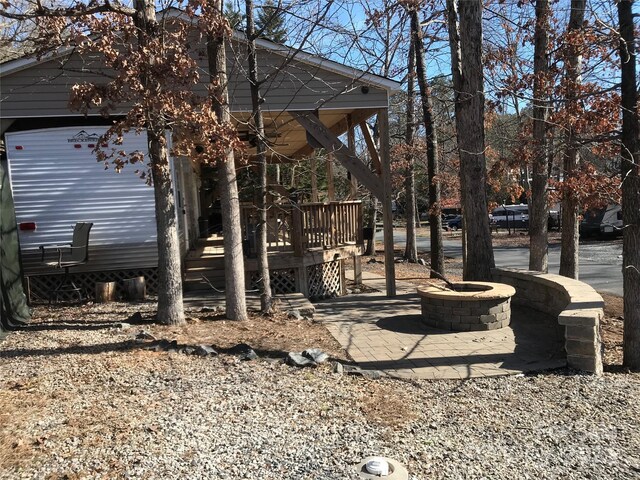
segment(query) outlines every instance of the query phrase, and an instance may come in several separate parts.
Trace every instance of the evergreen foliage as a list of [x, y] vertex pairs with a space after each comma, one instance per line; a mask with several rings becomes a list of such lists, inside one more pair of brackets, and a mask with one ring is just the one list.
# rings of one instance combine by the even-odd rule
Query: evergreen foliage
[[285, 25], [284, 13], [280, 5], [274, 4], [273, 0], [266, 0], [257, 14], [256, 23], [256, 30], [259, 34], [260, 38], [268, 39], [276, 43], [282, 44], [286, 42], [287, 36]]

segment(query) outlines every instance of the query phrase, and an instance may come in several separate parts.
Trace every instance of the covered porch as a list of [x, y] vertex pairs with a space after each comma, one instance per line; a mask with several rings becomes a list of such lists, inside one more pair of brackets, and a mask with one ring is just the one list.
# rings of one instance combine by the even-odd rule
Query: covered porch
[[[265, 112], [265, 134], [269, 145], [268, 163], [275, 166], [296, 162], [310, 172], [310, 187], [306, 190], [282, 184], [275, 178], [269, 178], [267, 209], [268, 252], [272, 287], [276, 293], [302, 292], [307, 297], [324, 298], [343, 294], [345, 290], [345, 269], [353, 270], [355, 283], [361, 282], [360, 258], [364, 251], [363, 205], [358, 193], [359, 185], [365, 188], [380, 201], [385, 239], [386, 293], [391, 296], [395, 295], [388, 119], [388, 112], [386, 108], [352, 108]], [[224, 256], [222, 236], [215, 234], [198, 239], [195, 250], [188, 253], [185, 262], [185, 290], [224, 289]], [[241, 220], [247, 289], [257, 289], [256, 232], [258, 212], [254, 201], [241, 202]], [[242, 168], [254, 169], [255, 141], [246, 112], [238, 112], [235, 116], [240, 137], [245, 143], [249, 160], [248, 165], [238, 165], [239, 172]], [[337, 193], [334, 183], [334, 168], [340, 164], [348, 173], [348, 192]], [[214, 219], [210, 219], [207, 226], [209, 232], [217, 233]], [[321, 174], [327, 181], [319, 192], [318, 178]], [[361, 149], [356, 149], [356, 136], [361, 142]]]
[[[327, 203], [273, 203], [269, 206], [267, 226], [269, 261], [272, 287], [277, 294], [300, 292], [310, 298], [324, 298], [343, 295], [345, 287], [345, 269], [352, 268], [356, 273], [353, 280], [358, 281], [361, 274], [360, 257], [364, 250], [362, 201], [335, 201]], [[185, 263], [186, 271], [185, 290], [193, 291], [224, 288], [224, 257], [223, 240], [220, 235], [215, 234], [199, 240], [196, 249], [188, 254]], [[257, 289], [258, 275], [255, 238], [257, 210], [254, 205], [245, 203], [241, 207], [241, 221], [243, 233], [247, 290]]]

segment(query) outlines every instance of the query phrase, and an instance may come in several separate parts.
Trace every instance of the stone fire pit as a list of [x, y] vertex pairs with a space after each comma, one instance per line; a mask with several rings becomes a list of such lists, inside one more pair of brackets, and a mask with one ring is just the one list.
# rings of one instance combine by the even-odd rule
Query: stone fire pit
[[473, 331], [492, 330], [505, 327], [510, 324], [510, 301], [516, 290], [510, 285], [495, 283], [466, 281], [452, 284], [455, 290], [434, 286], [418, 288], [417, 292], [421, 299], [423, 322], [428, 326], [451, 331]]

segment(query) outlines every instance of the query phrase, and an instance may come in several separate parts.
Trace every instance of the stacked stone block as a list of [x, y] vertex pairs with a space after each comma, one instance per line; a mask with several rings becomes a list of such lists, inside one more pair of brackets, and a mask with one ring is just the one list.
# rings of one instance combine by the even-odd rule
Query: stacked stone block
[[423, 317], [423, 323], [429, 326], [441, 329], [455, 331], [476, 331], [493, 330], [508, 326], [510, 322], [510, 299], [475, 300], [465, 301], [422, 298], [421, 301]]
[[602, 346], [599, 330], [604, 304], [601, 296], [591, 287], [583, 282], [556, 275], [530, 271], [510, 269], [493, 269], [492, 276], [494, 281], [511, 285], [517, 290], [513, 298], [514, 304], [521, 305], [556, 316], [559, 324], [565, 326], [565, 347], [568, 365], [575, 369], [598, 374], [602, 374]]

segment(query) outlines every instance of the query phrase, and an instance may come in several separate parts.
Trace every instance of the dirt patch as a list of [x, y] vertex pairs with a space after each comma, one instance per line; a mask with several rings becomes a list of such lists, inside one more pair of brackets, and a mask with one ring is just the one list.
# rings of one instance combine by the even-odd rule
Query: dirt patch
[[[435, 278], [431, 278], [431, 272], [429, 267], [430, 259], [428, 254], [419, 254], [419, 259], [424, 260], [425, 265], [418, 263], [411, 263], [404, 261], [399, 261], [395, 263], [396, 280], [406, 281], [417, 285], [440, 284], [445, 283]], [[363, 257], [362, 264], [362, 270], [383, 276], [385, 275], [384, 256], [380, 251], [377, 255], [369, 257]], [[462, 259], [445, 258], [445, 277], [451, 281], [458, 281], [462, 280]], [[394, 254], [398, 260], [404, 252], [397, 248]]]
[[618, 368], [622, 366], [623, 356], [623, 342], [624, 320], [623, 298], [610, 293], [600, 292], [605, 304], [604, 313], [604, 317], [601, 322], [600, 331], [604, 348], [604, 355], [603, 362], [606, 368]]
[[131, 304], [117, 302], [108, 304], [89, 304], [75, 307], [37, 306], [34, 310], [30, 328], [37, 330], [50, 327], [58, 329], [103, 328], [114, 327], [123, 322], [131, 322], [134, 314], [141, 313], [137, 320], [133, 320], [132, 331], [143, 330], [159, 339], [176, 340], [182, 344], [206, 344], [225, 349], [240, 343], [245, 343], [269, 356], [285, 356], [288, 351], [298, 351], [314, 347], [320, 348], [335, 358], [345, 360], [345, 355], [340, 346], [323, 325], [304, 319], [298, 320], [289, 318], [286, 313], [280, 311], [267, 317], [251, 312], [248, 320], [240, 322], [227, 320], [224, 315], [208, 308], [197, 308], [186, 311], [187, 324], [180, 326], [167, 326], [154, 323], [155, 302]]
[[345, 355], [340, 345], [322, 325], [309, 320], [297, 320], [288, 318], [286, 314], [279, 313], [266, 317], [252, 313], [247, 321], [239, 322], [226, 320], [223, 315], [211, 315], [191, 313], [187, 325], [179, 327], [170, 327], [158, 325], [153, 325], [149, 330], [156, 338], [176, 339], [178, 343], [215, 345], [220, 348], [229, 348], [239, 343], [246, 343], [263, 355], [275, 357], [284, 357], [290, 351], [298, 351], [314, 347], [319, 348], [328, 353], [334, 358], [345, 360]]
[[367, 418], [371, 421], [378, 424], [389, 427], [398, 427], [411, 422], [418, 416], [415, 410], [415, 405], [407, 395], [405, 390], [384, 384], [371, 384], [371, 391], [367, 394], [361, 397], [360, 409]]
[[41, 449], [44, 439], [31, 436], [25, 433], [27, 425], [37, 420], [38, 413], [45, 404], [44, 398], [34, 394], [34, 383], [37, 379], [21, 382], [8, 382], [5, 388], [0, 388], [0, 437], [0, 468], [18, 468], [28, 463], [38, 449]]

